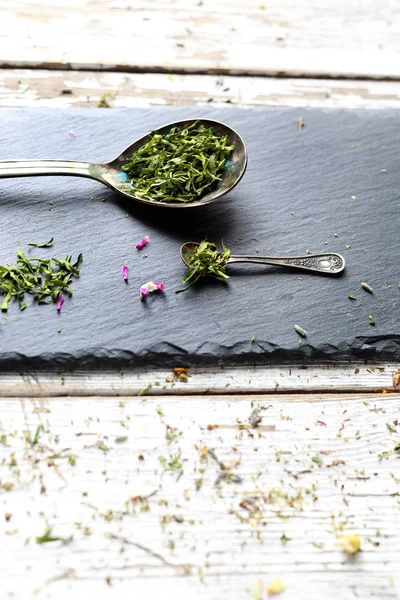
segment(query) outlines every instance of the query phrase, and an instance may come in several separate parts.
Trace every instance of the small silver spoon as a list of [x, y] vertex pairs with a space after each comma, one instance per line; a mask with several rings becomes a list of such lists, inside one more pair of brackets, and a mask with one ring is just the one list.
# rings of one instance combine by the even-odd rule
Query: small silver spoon
[[[305, 270], [333, 275], [341, 273], [345, 267], [345, 261], [344, 257], [336, 253], [323, 253], [304, 256], [290, 257], [232, 256], [228, 259], [227, 264], [240, 263], [245, 263], [275, 265], [293, 268], [297, 268]], [[185, 243], [181, 246], [180, 253], [181, 258], [184, 263], [189, 266], [191, 256], [195, 248], [200, 245], [196, 242], [189, 241]]]
[[[226, 194], [236, 186], [244, 175], [247, 165], [247, 153], [245, 145], [238, 133], [228, 126], [216, 121], [205, 119], [190, 119], [165, 125], [147, 134], [133, 143], [116, 158], [108, 163], [100, 164], [94, 164], [86, 162], [55, 160], [14, 160], [0, 161], [0, 178], [36, 176], [76, 176], [90, 178], [103, 183], [115, 191], [130, 199], [146, 204], [164, 206], [168, 208], [183, 208], [199, 206], [211, 203]], [[128, 182], [127, 173], [121, 169], [130, 157], [155, 134], [166, 135], [172, 127], [184, 128], [194, 123], [212, 128], [216, 133], [227, 136], [231, 144], [235, 146], [234, 152], [227, 162], [221, 179], [213, 190], [194, 202], [158, 202], [143, 198], [134, 195], [134, 189], [131, 193], [124, 188]]]

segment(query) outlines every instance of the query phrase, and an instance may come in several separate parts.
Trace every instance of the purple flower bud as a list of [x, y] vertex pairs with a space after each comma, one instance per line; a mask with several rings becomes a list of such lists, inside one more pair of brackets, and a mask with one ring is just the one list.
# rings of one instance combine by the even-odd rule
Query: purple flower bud
[[154, 281], [150, 281], [140, 287], [140, 299], [143, 300], [143, 298], [149, 295], [149, 293], [157, 291], [164, 291], [165, 289], [165, 285], [161, 283], [158, 283]]
[[64, 302], [64, 296], [61, 294], [59, 294], [56, 307], [56, 308], [59, 313]]
[[149, 236], [147, 235], [145, 235], [141, 241], [136, 244], [136, 249], [139, 250], [143, 248], [148, 244], [149, 240]]

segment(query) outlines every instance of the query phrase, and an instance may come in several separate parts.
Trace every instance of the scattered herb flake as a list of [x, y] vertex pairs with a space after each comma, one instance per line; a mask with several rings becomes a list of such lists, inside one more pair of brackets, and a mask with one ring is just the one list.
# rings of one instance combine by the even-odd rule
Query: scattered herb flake
[[103, 441], [99, 441], [96, 443], [96, 447], [105, 453], [107, 453], [110, 449]]
[[72, 537], [66, 538], [52, 535], [52, 528], [48, 527], [42, 536], [37, 536], [35, 539], [37, 544], [44, 544], [49, 542], [60, 541], [64, 543], [65, 544], [71, 542], [73, 538]]
[[39, 248], [43, 248], [50, 247], [52, 244], [54, 240], [54, 239], [52, 236], [49, 241], [44, 243], [28, 243], [28, 246]]
[[373, 293], [373, 289], [369, 284], [365, 282], [361, 282], [361, 284], [362, 288], [366, 290], [367, 292], [372, 293]]
[[282, 544], [286, 544], [288, 542], [292, 540], [293, 539], [287, 536], [283, 533], [280, 538], [280, 540]]
[[294, 327], [295, 331], [302, 337], [307, 337], [307, 332], [301, 327], [299, 325], [295, 324]]
[[119, 444], [121, 443], [125, 443], [128, 439], [128, 436], [120, 436], [116, 438], [115, 437], [115, 442]]
[[368, 315], [369, 323], [371, 326], [375, 326], [375, 322], [373, 317], [372, 315]]
[[42, 428], [40, 425], [39, 425], [36, 430], [35, 433], [32, 443], [32, 445], [36, 445], [39, 441], [40, 436]]

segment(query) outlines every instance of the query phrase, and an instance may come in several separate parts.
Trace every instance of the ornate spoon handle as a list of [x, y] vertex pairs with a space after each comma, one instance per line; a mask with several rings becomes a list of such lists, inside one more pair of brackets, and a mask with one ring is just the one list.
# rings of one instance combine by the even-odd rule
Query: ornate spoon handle
[[335, 275], [343, 271], [345, 267], [345, 261], [344, 257], [336, 253], [328, 253], [324, 254], [319, 254], [295, 257], [263, 257], [259, 256], [255, 257], [245, 256], [231, 256], [228, 261], [228, 264], [237, 263], [249, 263], [258, 264], [277, 265], [287, 267], [294, 268]]

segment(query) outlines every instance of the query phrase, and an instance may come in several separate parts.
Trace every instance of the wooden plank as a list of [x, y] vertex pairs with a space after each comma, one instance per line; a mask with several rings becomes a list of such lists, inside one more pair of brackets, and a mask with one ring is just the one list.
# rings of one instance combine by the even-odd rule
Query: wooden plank
[[111, 107], [136, 107], [166, 105], [190, 105], [210, 103], [216, 104], [229, 103], [239, 106], [279, 106], [357, 108], [400, 108], [400, 82], [390, 82], [311, 79], [283, 79], [256, 77], [248, 78], [229, 76], [159, 74], [102, 73], [94, 72], [33, 70], [25, 69], [8, 70], [3, 68], [0, 72], [0, 106], [38, 107], [97, 107], [102, 99]]
[[186, 395], [205, 394], [272, 393], [276, 394], [289, 393], [362, 393], [382, 391], [389, 394], [396, 391], [394, 373], [400, 373], [399, 365], [385, 363], [376, 365], [344, 364], [317, 366], [290, 366], [210, 368], [188, 369], [187, 380], [181, 379], [169, 369], [125, 369], [120, 371], [110, 370], [99, 371], [0, 373], [0, 397], [38, 397], [95, 395], [99, 396], [140, 395]]
[[0, 6], [0, 66], [11, 67], [56, 68], [101, 70], [189, 72], [280, 76], [335, 77], [400, 78], [399, 3], [370, 0], [355, 2], [310, 0], [300, 5], [294, 0], [270, 0], [266, 2], [239, 0], [221, 0], [217, 3], [200, 0], [189, 4], [184, 0], [141, 0], [132, 4], [131, 0], [116, 0], [112, 2], [101, 0], [44, 0], [40, 3], [30, 0], [3, 0]]
[[[2, 543], [2, 597], [23, 600], [34, 597], [64, 600], [72, 596], [102, 599], [155, 598], [159, 596], [200, 600], [248, 600], [260, 579], [263, 600], [267, 599], [266, 588], [271, 579], [279, 576], [287, 588], [282, 596], [285, 600], [355, 598], [397, 599], [400, 592], [398, 573], [400, 564], [398, 451], [393, 450], [399, 438], [399, 395], [343, 396], [316, 399], [314, 394], [292, 401], [291, 397], [267, 395], [257, 396], [110, 398], [57, 398], [49, 399], [5, 398], [1, 400], [0, 489]], [[361, 552], [349, 557], [336, 546], [342, 533], [353, 533], [361, 538]], [[66, 540], [39, 544], [34, 541], [50, 527], [52, 535]], [[253, 429], [249, 418], [256, 408], [260, 423]]]

